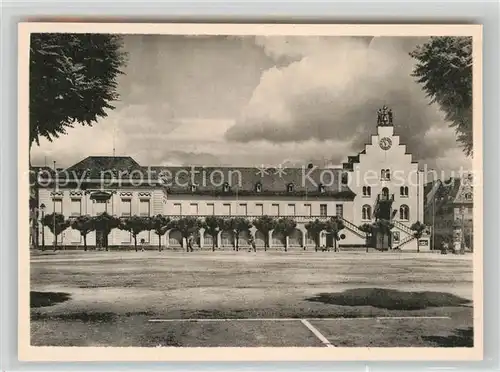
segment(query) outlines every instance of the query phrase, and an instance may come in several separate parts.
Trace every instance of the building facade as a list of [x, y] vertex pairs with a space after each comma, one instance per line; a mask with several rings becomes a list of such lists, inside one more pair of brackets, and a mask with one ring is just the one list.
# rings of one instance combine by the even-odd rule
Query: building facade
[[[299, 168], [263, 167], [254, 168], [176, 167], [142, 166], [129, 157], [89, 157], [66, 169], [36, 168], [38, 204], [43, 207], [43, 214], [60, 213], [69, 218], [85, 215], [95, 216], [103, 212], [119, 217], [165, 215], [175, 220], [190, 215], [202, 219], [207, 216], [235, 217], [242, 216], [251, 220], [259, 216], [286, 217], [294, 219], [297, 223], [296, 230], [287, 239], [272, 230], [269, 236], [270, 248], [281, 249], [286, 245], [291, 248], [305, 248], [314, 246], [314, 239], [307, 233], [306, 224], [317, 219], [324, 220], [337, 216], [343, 220], [345, 227], [341, 233], [340, 246], [363, 247], [373, 242], [359, 226], [374, 223], [377, 219], [390, 220], [393, 227], [390, 235], [374, 243], [381, 249], [399, 248], [406, 250], [416, 250], [419, 243], [428, 238], [415, 239], [411, 228], [412, 224], [424, 218], [424, 194], [422, 173], [394, 131], [391, 111], [385, 107], [378, 112], [376, 132], [357, 156], [349, 156], [341, 168], [321, 168], [311, 164]], [[130, 232], [113, 229], [107, 238], [109, 246], [127, 246], [131, 244]], [[58, 245], [79, 246], [82, 242], [79, 232], [68, 227], [58, 238]], [[168, 248], [180, 248], [184, 242], [179, 231], [169, 230], [163, 239], [162, 245]], [[235, 243], [230, 232], [220, 231], [216, 244], [219, 248], [232, 247]], [[213, 238], [200, 229], [197, 244], [200, 248], [211, 247]], [[158, 245], [158, 236], [150, 232], [142, 232], [138, 238], [151, 245]], [[46, 226], [41, 231], [40, 239], [47, 245], [53, 244], [53, 236]], [[264, 236], [253, 227], [247, 235], [252, 235], [258, 247], [264, 245]], [[87, 245], [98, 245], [99, 232], [94, 231], [87, 237]], [[332, 237], [325, 232], [321, 236], [321, 245], [332, 246]], [[247, 244], [249, 236], [244, 235], [239, 243]], [[430, 248], [422, 244], [421, 250]]]
[[426, 185], [424, 222], [432, 228], [432, 239], [431, 243], [433, 249], [440, 249], [444, 243], [448, 243], [449, 247], [456, 250], [463, 246], [467, 250], [473, 250], [473, 174], [464, 174], [459, 177], [452, 177], [445, 181], [437, 180]]

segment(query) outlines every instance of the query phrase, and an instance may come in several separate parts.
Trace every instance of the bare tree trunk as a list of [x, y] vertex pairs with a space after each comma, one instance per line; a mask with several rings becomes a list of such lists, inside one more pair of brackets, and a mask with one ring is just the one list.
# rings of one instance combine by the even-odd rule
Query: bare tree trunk
[[87, 237], [85, 233], [84, 235], [81, 236], [83, 236], [84, 246], [84, 251], [87, 251], [87, 241], [86, 239]]
[[137, 235], [134, 234], [133, 236], [134, 238], [134, 247], [136, 252], [138, 251], [137, 246]]

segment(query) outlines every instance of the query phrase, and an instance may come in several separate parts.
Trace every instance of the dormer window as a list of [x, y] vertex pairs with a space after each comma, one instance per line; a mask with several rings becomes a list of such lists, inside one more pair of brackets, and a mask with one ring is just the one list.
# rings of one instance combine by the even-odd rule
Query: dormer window
[[325, 186], [322, 184], [320, 184], [318, 188], [319, 192], [321, 193], [325, 193]]
[[259, 193], [262, 191], [262, 185], [260, 182], [256, 184], [255, 187], [255, 191]]
[[223, 186], [223, 191], [225, 192], [229, 192], [230, 190], [230, 188], [229, 183], [225, 182]]
[[468, 200], [472, 200], [472, 194], [470, 193], [466, 193], [465, 195], [465, 199]]
[[291, 183], [287, 185], [287, 191], [289, 192], [293, 192], [294, 190], [294, 185], [295, 184]]
[[193, 184], [191, 185], [190, 186], [191, 192], [195, 192], [197, 188], [197, 186]]

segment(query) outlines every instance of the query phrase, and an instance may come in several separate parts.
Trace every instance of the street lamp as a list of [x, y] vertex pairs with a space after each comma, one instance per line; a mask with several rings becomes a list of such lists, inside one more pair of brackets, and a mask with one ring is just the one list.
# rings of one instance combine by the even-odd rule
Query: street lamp
[[41, 215], [42, 227], [42, 251], [44, 251], [45, 247], [44, 229], [45, 227], [43, 224], [43, 222], [45, 214], [45, 209], [46, 207], [44, 203], [43, 202], [40, 206]]

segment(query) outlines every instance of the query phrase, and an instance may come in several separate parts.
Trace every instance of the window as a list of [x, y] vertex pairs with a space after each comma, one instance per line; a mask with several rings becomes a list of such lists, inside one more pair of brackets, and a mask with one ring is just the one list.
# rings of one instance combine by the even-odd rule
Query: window
[[324, 193], [325, 191], [325, 186], [322, 184], [320, 184], [318, 188], [319, 190], [319, 192]]
[[121, 204], [121, 215], [125, 217], [131, 216], [131, 199], [122, 199]]
[[272, 204], [271, 207], [271, 215], [279, 216], [280, 214], [279, 208], [279, 204]]
[[256, 204], [255, 207], [255, 215], [260, 216], [262, 216], [264, 214], [263, 211], [263, 204]]
[[382, 169], [381, 172], [381, 180], [390, 180], [391, 176], [390, 173], [390, 169]]
[[196, 185], [192, 184], [193, 185], [190, 185], [191, 192], [195, 192], [197, 188]]
[[400, 220], [409, 220], [409, 207], [406, 205], [402, 205], [399, 210], [400, 214]]
[[408, 197], [409, 195], [409, 190], [408, 186], [401, 186], [400, 189], [400, 196], [403, 197]]
[[371, 220], [371, 206], [367, 205], [363, 205], [362, 210], [362, 220]]
[[310, 216], [312, 215], [312, 211], [311, 204], [304, 204], [305, 210], [305, 214], [306, 216]]
[[143, 217], [149, 217], [150, 215], [150, 200], [148, 199], [141, 199], [139, 205], [139, 215]]
[[293, 192], [294, 190], [294, 185], [291, 183], [287, 185], [287, 191], [289, 192]]
[[223, 209], [222, 214], [228, 216], [232, 215], [231, 214], [231, 204], [227, 203], [222, 205]]
[[71, 216], [80, 216], [81, 214], [81, 199], [71, 199]]
[[339, 218], [343, 218], [343, 205], [341, 204], [337, 204], [336, 207], [336, 216], [341, 217]]
[[371, 195], [371, 187], [369, 186], [363, 186], [362, 191], [363, 196], [366, 197], [370, 197]]
[[225, 192], [229, 192], [230, 188], [229, 184], [226, 182], [225, 182], [223, 186], [223, 191]]
[[296, 213], [295, 204], [288, 204], [287, 209], [287, 215], [290, 216], [295, 216]]
[[257, 192], [261, 192], [262, 190], [262, 185], [260, 182], [256, 184], [255, 187], [255, 191]]
[[52, 202], [54, 202], [54, 212], [57, 213], [62, 214], [62, 200], [60, 199], [56, 199]]
[[173, 206], [172, 215], [178, 215], [178, 216], [182, 215], [182, 207], [181, 203], [174, 203]]
[[320, 204], [320, 216], [325, 217], [327, 216], [327, 204]]
[[194, 216], [198, 215], [198, 204], [196, 203], [191, 203], [190, 206], [190, 215], [194, 215]]
[[208, 203], [207, 206], [207, 215], [214, 215], [215, 213], [215, 207], [213, 203]]
[[242, 216], [246, 216], [247, 214], [247, 204], [245, 203], [243, 203], [238, 205], [238, 215]]
[[472, 193], [466, 193], [465, 195], [465, 199], [468, 200], [472, 200]]

